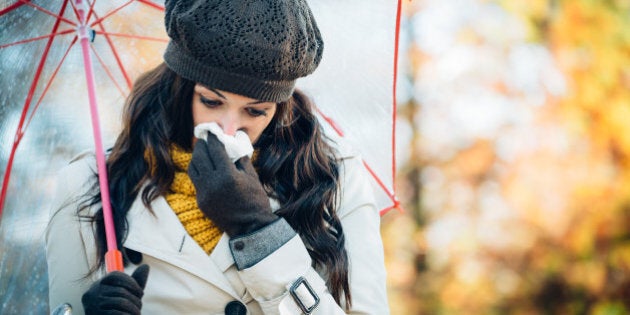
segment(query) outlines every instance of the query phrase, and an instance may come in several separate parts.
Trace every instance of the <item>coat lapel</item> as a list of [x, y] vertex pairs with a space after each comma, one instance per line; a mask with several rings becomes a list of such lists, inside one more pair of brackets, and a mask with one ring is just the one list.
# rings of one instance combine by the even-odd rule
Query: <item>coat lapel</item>
[[152, 214], [144, 206], [139, 196], [134, 202], [127, 216], [129, 225], [128, 234], [124, 246], [142, 253], [148, 254], [182, 269], [186, 270], [238, 299], [238, 295], [230, 284], [224, 273], [234, 262], [229, 249], [228, 238], [225, 232], [209, 257], [203, 250], [189, 235], [177, 217], [163, 197], [158, 197], [152, 204], [154, 214]]

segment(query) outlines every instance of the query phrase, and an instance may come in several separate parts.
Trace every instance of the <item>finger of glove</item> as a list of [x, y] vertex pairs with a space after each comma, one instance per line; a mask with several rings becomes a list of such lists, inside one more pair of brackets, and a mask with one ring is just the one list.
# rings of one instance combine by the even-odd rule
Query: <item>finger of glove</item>
[[125, 310], [141, 309], [141, 298], [131, 293], [126, 289], [122, 287], [116, 286], [105, 285], [98, 283], [83, 295], [81, 300], [86, 310], [99, 310], [120, 309], [118, 308], [114, 308], [110, 305], [114, 300], [116, 305], [123, 305]]
[[227, 154], [224, 144], [213, 134], [208, 134], [207, 141], [207, 145], [205, 146], [208, 155], [209, 155], [213, 162], [216, 170], [221, 170], [227, 168], [234, 168], [233, 164], [231, 160]]
[[[209, 168], [208, 170], [207, 166], [203, 167], [204, 162], [198, 163], [194, 160], [189, 164], [188, 171], [189, 172], [187, 172], [189, 176], [196, 188], [204, 178], [208, 176]], [[201, 170], [198, 168], [201, 167]]]
[[207, 175], [213, 172], [216, 168], [212, 159], [209, 155], [207, 149], [207, 142], [203, 140], [198, 140], [195, 145], [193, 151], [191, 162], [189, 168], [189, 175], [196, 175], [200, 176]]
[[141, 290], [145, 288], [148, 277], [149, 271], [150, 269], [148, 265], [144, 264], [142, 265], [141, 265], [133, 272], [132, 277], [138, 284], [141, 288]]
[[143, 289], [134, 278], [124, 273], [116, 271], [113, 271], [106, 276], [100, 281], [101, 285], [107, 286], [124, 288], [130, 293], [137, 297], [141, 297], [143, 294]]
[[117, 286], [101, 285], [99, 292], [92, 297], [97, 300], [104, 299], [102, 300], [111, 299], [117, 299], [122, 298], [131, 302], [139, 307], [141, 306], [141, 296], [136, 295], [125, 288]]
[[101, 300], [98, 305], [98, 309], [100, 310], [99, 314], [134, 314], [141, 315], [141, 307], [142, 305], [140, 300], [132, 301], [126, 298], [118, 297], [109, 297]]
[[243, 156], [235, 162], [235, 165], [237, 169], [242, 171], [253, 177], [258, 178], [258, 175], [249, 157], [247, 156]]

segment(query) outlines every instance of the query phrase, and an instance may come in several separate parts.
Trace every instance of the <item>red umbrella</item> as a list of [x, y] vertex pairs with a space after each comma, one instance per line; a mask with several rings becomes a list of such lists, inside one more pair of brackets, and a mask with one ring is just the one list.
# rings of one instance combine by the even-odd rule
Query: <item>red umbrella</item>
[[[7, 90], [0, 97], [2, 120], [0, 127], [3, 148], [10, 152], [0, 156], [6, 163], [0, 197], [0, 218], [4, 232], [20, 219], [7, 221], [8, 212], [2, 217], [4, 205], [15, 208], [14, 201], [23, 190], [10, 182], [14, 162], [29, 161], [17, 168], [32, 168], [35, 163], [27, 157], [14, 159], [32, 121], [37, 121], [36, 111], [62, 111], [63, 106], [68, 106], [65, 111], [83, 112], [89, 102], [91, 124], [81, 125], [87, 118], [73, 118], [77, 133], [90, 127], [98, 160], [99, 178], [106, 221], [111, 220], [101, 132], [110, 140], [115, 133], [114, 128], [107, 129], [107, 116], [117, 112], [137, 75], [161, 62], [161, 53], [167, 41], [163, 28], [163, 6], [160, 2], [147, 0], [68, 0], [50, 1], [18, 0], [0, 2], [0, 81]], [[361, 151], [376, 186], [381, 213], [399, 206], [394, 187], [395, 173], [395, 74], [401, 1], [395, 6], [388, 1], [375, 1], [368, 4], [358, 1], [339, 2], [322, 0], [310, 2], [318, 20], [326, 45], [323, 61], [317, 73], [297, 84], [314, 98], [322, 118], [328, 125], [329, 134], [344, 137]], [[121, 270], [122, 266], [111, 223], [108, 228], [109, 270]], [[77, 153], [76, 147], [88, 145], [64, 129], [47, 136], [48, 141], [58, 132], [80, 143], [74, 144], [64, 143], [48, 150], [64, 152], [66, 157]], [[23, 143], [29, 151], [42, 140]], [[7, 138], [9, 128], [15, 130], [13, 139]], [[0, 233], [0, 244], [9, 244]], [[100, 125], [104, 116], [106, 121], [103, 132]], [[7, 279], [6, 272], [2, 269], [0, 278]], [[17, 179], [30, 184], [24, 177]]]

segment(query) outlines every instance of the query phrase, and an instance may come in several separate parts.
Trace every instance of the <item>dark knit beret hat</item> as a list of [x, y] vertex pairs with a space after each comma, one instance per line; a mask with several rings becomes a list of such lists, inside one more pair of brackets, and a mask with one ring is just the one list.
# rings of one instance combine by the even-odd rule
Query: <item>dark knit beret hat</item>
[[265, 101], [278, 102], [287, 100], [293, 92], [296, 79], [311, 74], [316, 68], [321, 60], [323, 49], [323, 41], [311, 11], [305, 0], [165, 0], [165, 22], [167, 33], [171, 39], [164, 54], [164, 60], [171, 69], [183, 77], [206, 86]]

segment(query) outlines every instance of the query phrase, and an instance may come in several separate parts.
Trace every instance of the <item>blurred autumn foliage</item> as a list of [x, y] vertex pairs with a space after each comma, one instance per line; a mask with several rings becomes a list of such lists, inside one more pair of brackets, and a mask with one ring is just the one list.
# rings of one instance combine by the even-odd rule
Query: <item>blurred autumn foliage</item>
[[391, 212], [382, 218], [392, 314], [630, 314], [630, 0], [585, 0], [423, 1], [405, 1], [403, 35], [407, 42], [400, 55], [408, 61], [402, 65], [399, 120], [404, 147], [399, 153], [402, 161], [397, 183], [406, 213]]

